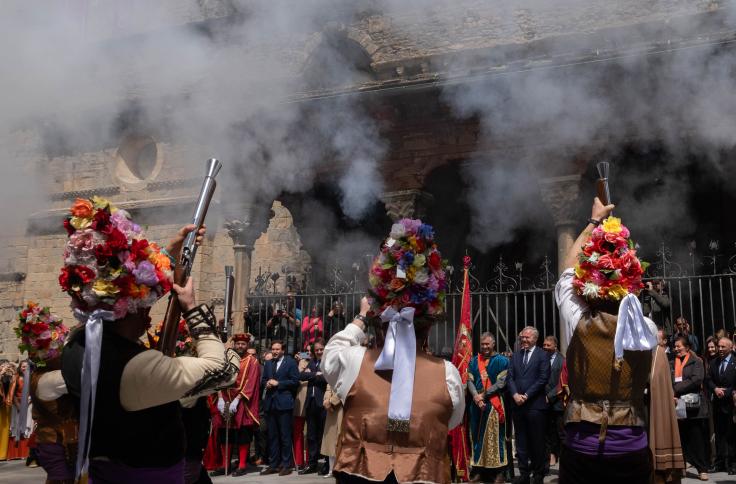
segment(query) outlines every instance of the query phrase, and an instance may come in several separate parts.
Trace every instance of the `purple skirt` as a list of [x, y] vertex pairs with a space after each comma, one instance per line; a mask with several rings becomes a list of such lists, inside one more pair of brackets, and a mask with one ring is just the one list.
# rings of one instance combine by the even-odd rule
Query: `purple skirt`
[[66, 458], [65, 450], [63, 446], [59, 444], [44, 443], [46, 444], [37, 444], [36, 448], [38, 456], [38, 462], [46, 472], [48, 480], [69, 480], [75, 477], [73, 469], [68, 464]]
[[91, 460], [89, 466], [89, 484], [117, 483], [124, 484], [128, 483], [143, 484], [184, 484], [184, 462], [183, 460], [173, 466], [165, 468], [133, 468], [120, 463], [100, 460]]

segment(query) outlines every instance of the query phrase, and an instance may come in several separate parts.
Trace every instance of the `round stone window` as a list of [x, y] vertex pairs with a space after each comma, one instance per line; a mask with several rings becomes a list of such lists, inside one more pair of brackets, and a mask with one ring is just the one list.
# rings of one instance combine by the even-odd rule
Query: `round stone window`
[[115, 172], [118, 179], [125, 185], [132, 189], [145, 187], [146, 183], [154, 179], [160, 171], [162, 162], [160, 154], [156, 142], [152, 137], [143, 135], [128, 135], [121, 143], [117, 151], [116, 158]]

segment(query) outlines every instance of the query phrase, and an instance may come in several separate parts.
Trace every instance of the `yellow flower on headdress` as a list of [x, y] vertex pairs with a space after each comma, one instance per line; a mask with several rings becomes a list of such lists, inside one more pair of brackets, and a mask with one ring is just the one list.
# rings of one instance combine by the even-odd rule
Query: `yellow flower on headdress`
[[93, 196], [91, 199], [94, 205], [94, 209], [104, 209], [109, 207], [111, 213], [114, 213], [117, 209], [112, 205], [110, 201], [104, 198], [97, 196]]
[[628, 294], [628, 290], [619, 284], [613, 284], [608, 290], [608, 294], [611, 298], [615, 300], [619, 300], [623, 298]]
[[119, 292], [119, 288], [111, 282], [105, 280], [99, 279], [94, 284], [92, 288], [93, 292], [98, 296], [103, 297], [109, 296], [113, 296]]
[[79, 217], [73, 216], [75, 217], [71, 217], [70, 222], [71, 226], [78, 230], [84, 229], [90, 226], [92, 222], [92, 218], [85, 218]]
[[621, 219], [616, 217], [610, 217], [606, 218], [602, 223], [602, 227], [605, 232], [610, 233], [616, 234], [621, 232], [622, 228]]
[[581, 264], [576, 264], [574, 271], [575, 271], [575, 275], [578, 279], [582, 279], [586, 276], [587, 272], [579, 265]]

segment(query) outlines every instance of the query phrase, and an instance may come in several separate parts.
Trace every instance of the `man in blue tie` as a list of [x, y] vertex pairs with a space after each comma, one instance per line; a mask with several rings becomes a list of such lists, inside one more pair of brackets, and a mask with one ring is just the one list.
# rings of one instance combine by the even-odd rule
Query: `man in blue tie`
[[284, 354], [284, 345], [280, 340], [274, 340], [271, 346], [272, 359], [266, 362], [262, 376], [261, 383], [264, 392], [263, 405], [267, 418], [269, 449], [269, 466], [260, 473], [265, 475], [278, 473], [282, 476], [290, 475], [293, 470], [292, 435], [292, 419], [294, 404], [294, 394], [299, 382], [299, 374], [296, 362], [289, 356]]
[[716, 449], [716, 458], [713, 466], [708, 472], [716, 472], [727, 471], [732, 475], [736, 474], [736, 461], [735, 442], [736, 438], [732, 416], [734, 406], [732, 394], [736, 385], [736, 362], [732, 353], [733, 343], [728, 337], [721, 337], [718, 342], [719, 357], [709, 368], [709, 375], [706, 381], [713, 400], [713, 413]]
[[520, 475], [514, 480], [514, 484], [542, 484], [544, 476], [545, 450], [545, 433], [547, 406], [544, 390], [550, 376], [550, 359], [548, 354], [536, 345], [539, 334], [535, 327], [527, 326], [521, 331], [520, 348], [512, 356], [507, 381], [507, 387], [515, 405], [512, 413], [514, 426], [516, 430], [516, 445]]

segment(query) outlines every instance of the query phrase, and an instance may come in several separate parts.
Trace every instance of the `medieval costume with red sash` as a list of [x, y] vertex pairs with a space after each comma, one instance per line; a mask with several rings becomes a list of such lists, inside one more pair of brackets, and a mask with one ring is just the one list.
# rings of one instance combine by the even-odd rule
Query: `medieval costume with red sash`
[[[247, 466], [247, 460], [250, 448], [250, 444], [257, 432], [260, 424], [259, 415], [261, 366], [253, 355], [244, 354], [241, 358], [239, 371], [235, 386], [220, 391], [212, 415], [212, 428], [217, 437], [222, 458], [220, 467], [213, 475], [224, 473], [225, 460], [234, 448], [238, 448], [239, 460], [239, 466], [233, 475], [242, 475]], [[233, 341], [249, 341], [248, 335], [243, 334], [233, 336]], [[229, 429], [227, 455], [225, 448], [226, 438], [226, 428]]]
[[473, 401], [469, 405], [469, 432], [473, 450], [471, 464], [474, 468], [499, 469], [508, 465], [505, 436], [505, 425], [506, 414], [501, 396], [504, 387], [509, 360], [504, 356], [497, 353], [487, 358], [481, 355], [474, 356], [469, 365], [468, 389], [471, 395], [484, 394], [486, 405], [481, 409]]

